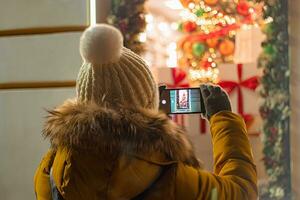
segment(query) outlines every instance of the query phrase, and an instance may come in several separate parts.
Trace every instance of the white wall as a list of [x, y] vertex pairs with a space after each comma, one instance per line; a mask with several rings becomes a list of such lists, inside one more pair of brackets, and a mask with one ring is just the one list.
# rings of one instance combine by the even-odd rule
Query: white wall
[[69, 33], [65, 33], [41, 35], [35, 35], [12, 37], [0, 37], [0, 49], [1, 71], [6, 73], [0, 73], [0, 83], [14, 82], [41, 81], [55, 81], [74, 80], [76, 77], [81, 64], [81, 59], [78, 48], [79, 44], [80, 32], [76, 33], [73, 32]]
[[289, 1], [290, 31], [290, 42], [291, 74], [291, 102], [292, 106], [291, 127], [291, 138], [292, 168], [292, 185], [295, 197], [295, 199], [300, 199], [300, 186], [299, 188], [300, 180], [300, 144], [299, 146], [300, 140], [300, 20], [299, 22], [300, 16], [300, 11], [299, 13], [300, 5], [300, 1], [291, 0]]
[[34, 199], [34, 194], [33, 179], [35, 171], [41, 160], [43, 155], [49, 147], [49, 141], [44, 140], [41, 133], [46, 114], [45, 108], [50, 109], [61, 103], [67, 98], [74, 97], [75, 93], [74, 89], [36, 89], [34, 90], [10, 90], [0, 91], [0, 168], [0, 199], [7, 200], [30, 200]]
[[[63, 82], [74, 81], [82, 62], [79, 52], [79, 38], [82, 32], [70, 32], [70, 27], [83, 27], [87, 26], [89, 22], [88, 17], [89, 10], [88, 5], [88, 0], [0, 0], [0, 84], [9, 85], [13, 88], [14, 83], [25, 86], [29, 83], [35, 83], [35, 87], [40, 87], [50, 82], [56, 82], [60, 84]], [[35, 200], [33, 182], [34, 173], [44, 154], [49, 147], [49, 141], [44, 141], [41, 133], [46, 114], [45, 109], [50, 109], [57, 105], [62, 103], [66, 98], [75, 97], [75, 88], [69, 88], [11, 89], [4, 90], [0, 88], [0, 200]], [[57, 28], [67, 31], [68, 33], [63, 32], [51, 34], [37, 34], [41, 28], [48, 30], [57, 30]], [[14, 34], [16, 29], [19, 33], [25, 30], [30, 35], [14, 35], [8, 36], [2, 33], [7, 33]]]
[[84, 0], [19, 0], [0, 0], [0, 30], [6, 30], [23, 28], [28, 29], [28, 28], [47, 27], [53, 27], [76, 26], [80, 26], [86, 23], [88, 16], [88, 12], [87, 5], [88, 1]]

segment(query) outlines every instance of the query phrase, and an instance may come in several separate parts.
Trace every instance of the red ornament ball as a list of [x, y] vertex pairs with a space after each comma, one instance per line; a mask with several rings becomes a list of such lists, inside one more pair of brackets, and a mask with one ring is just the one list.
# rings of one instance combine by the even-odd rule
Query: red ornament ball
[[237, 6], [237, 11], [240, 15], [247, 16], [251, 13], [249, 11], [250, 7], [249, 5], [248, 2], [244, 1], [240, 1]]
[[183, 30], [186, 32], [192, 32], [196, 30], [197, 28], [197, 24], [194, 22], [188, 21], [184, 23], [183, 26]]
[[193, 52], [192, 47], [193, 44], [190, 42], [188, 41], [184, 43], [183, 46], [183, 50], [188, 53], [191, 54], [192, 54], [192, 50]]
[[208, 70], [211, 66], [212, 62], [208, 61], [209, 60], [204, 60], [202, 64], [203, 68], [206, 70]]

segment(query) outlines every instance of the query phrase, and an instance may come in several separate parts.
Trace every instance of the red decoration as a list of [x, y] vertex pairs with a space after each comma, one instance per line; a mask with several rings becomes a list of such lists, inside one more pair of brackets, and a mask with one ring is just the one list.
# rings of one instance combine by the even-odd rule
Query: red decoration
[[243, 117], [248, 127], [250, 126], [254, 119], [254, 118], [252, 115], [244, 113], [244, 102], [242, 93], [242, 89], [243, 87], [251, 90], [255, 90], [259, 84], [258, 79], [258, 77], [256, 76], [251, 77], [245, 80], [242, 80], [242, 70], [243, 66], [242, 64], [238, 64], [237, 66], [238, 76], [238, 82], [230, 81], [223, 81], [219, 82], [219, 85], [227, 91], [229, 95], [234, 89], [237, 89], [238, 95], [238, 113], [240, 113]]
[[[178, 68], [171, 68], [172, 77], [173, 81], [173, 84], [167, 84], [165, 85], [169, 88], [180, 88], [180, 87], [184, 88], [189, 87], [189, 84], [182, 81], [185, 81], [187, 77], [186, 77], [187, 75], [185, 71]], [[172, 117], [171, 117], [174, 122], [181, 126], [184, 126], [185, 122], [184, 117], [186, 116], [182, 115], [172, 115]]]
[[250, 10], [249, 4], [245, 1], [240, 1], [237, 6], [237, 12], [242, 15], [245, 16], [246, 16], [250, 15], [249, 8]]
[[183, 127], [185, 126], [185, 122], [184, 115], [172, 115], [171, 117], [174, 122]]
[[208, 70], [211, 66], [212, 62], [207, 60], [206, 60], [202, 62], [202, 65], [205, 70]]
[[203, 42], [208, 40], [208, 39], [225, 36], [229, 34], [229, 32], [233, 30], [237, 30], [241, 26], [237, 24], [232, 24], [230, 25], [225, 26], [220, 30], [218, 30], [214, 32], [212, 32], [208, 34], [204, 34], [204, 33], [189, 35], [183, 39], [183, 44], [188, 41], [193, 43], [196, 42]]
[[200, 134], [205, 134], [207, 131], [206, 120], [200, 117]]
[[185, 71], [178, 68], [171, 68], [173, 83], [174, 84], [166, 84], [167, 87], [172, 88], [185, 87], [189, 87], [189, 84], [187, 83], [183, 83], [183, 81], [187, 79], [186, 78], [187, 75]]
[[196, 30], [197, 28], [197, 24], [194, 22], [188, 21], [184, 23], [183, 26], [183, 30], [186, 32], [192, 32]]

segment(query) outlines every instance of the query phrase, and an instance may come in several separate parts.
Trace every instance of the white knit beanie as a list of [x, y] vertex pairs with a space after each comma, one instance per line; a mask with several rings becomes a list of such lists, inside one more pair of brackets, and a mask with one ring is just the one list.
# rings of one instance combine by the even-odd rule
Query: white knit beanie
[[113, 106], [122, 105], [153, 109], [158, 109], [158, 89], [153, 77], [147, 65], [142, 58], [127, 48], [123, 47], [123, 37], [119, 30], [111, 26], [103, 24], [98, 24], [85, 30], [80, 40], [80, 52], [84, 61], [79, 73], [77, 81], [77, 94], [78, 100], [85, 103], [94, 102], [101, 105], [106, 104]]

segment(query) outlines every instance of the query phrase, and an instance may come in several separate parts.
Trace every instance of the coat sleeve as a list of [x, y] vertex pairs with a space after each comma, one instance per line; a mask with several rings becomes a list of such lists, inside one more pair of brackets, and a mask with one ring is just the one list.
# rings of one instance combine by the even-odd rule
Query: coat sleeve
[[186, 195], [185, 189], [190, 193], [194, 194], [192, 199], [210, 200], [225, 199], [236, 200], [257, 199], [257, 179], [256, 166], [254, 165], [252, 153], [244, 121], [240, 116], [230, 112], [221, 112], [211, 117], [211, 127], [214, 161], [214, 172], [212, 173], [203, 170], [195, 169], [191, 167], [180, 164], [178, 170], [177, 177], [182, 177], [180, 182], [185, 183], [180, 185], [181, 194]]

